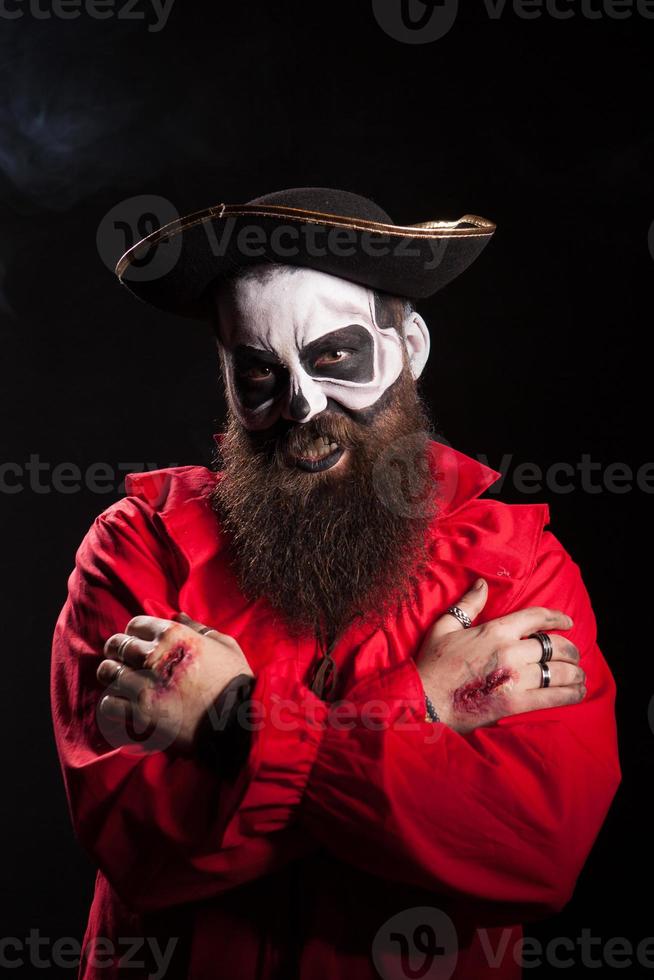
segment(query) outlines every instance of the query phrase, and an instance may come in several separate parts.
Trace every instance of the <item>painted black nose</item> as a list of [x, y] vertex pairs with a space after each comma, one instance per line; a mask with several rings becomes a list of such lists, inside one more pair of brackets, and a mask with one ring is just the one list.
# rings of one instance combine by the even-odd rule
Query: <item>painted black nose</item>
[[310, 406], [300, 389], [293, 396], [289, 403], [289, 414], [294, 421], [299, 421], [307, 416], [310, 410]]

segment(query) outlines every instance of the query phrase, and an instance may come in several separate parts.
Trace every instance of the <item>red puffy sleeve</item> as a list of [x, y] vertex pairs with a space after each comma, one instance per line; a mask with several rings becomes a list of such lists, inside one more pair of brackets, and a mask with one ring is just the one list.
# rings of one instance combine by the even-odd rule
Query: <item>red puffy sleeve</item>
[[[567, 902], [621, 779], [614, 716], [615, 683], [596, 641], [596, 623], [578, 567], [551, 532], [543, 533], [530, 576], [506, 612], [535, 604], [563, 609], [573, 617], [575, 627], [566, 633], [578, 647], [587, 677], [587, 696], [581, 704], [509, 716], [496, 724], [462, 735], [442, 724], [425, 722], [423, 687], [413, 658], [359, 681], [346, 695], [359, 709], [354, 720], [334, 705], [307, 783], [300, 814], [301, 823], [340, 859], [374, 874], [447, 894], [450, 898], [489, 904], [489, 921], [525, 921], [554, 913]], [[378, 713], [378, 705], [388, 705], [388, 714]]]
[[288, 833], [319, 743], [319, 728], [293, 733], [280, 726], [272, 741], [265, 739], [274, 704], [288, 694], [290, 661], [278, 660], [258, 670], [252, 696], [262, 708], [252, 727], [249, 754], [237, 777], [226, 780], [198, 761], [171, 756], [166, 750], [150, 753], [108, 744], [98, 726], [95, 713], [103, 691], [95, 676], [106, 638], [123, 629], [134, 614], [173, 616], [178, 609], [172, 548], [147, 502], [129, 496], [98, 517], [78, 550], [67, 599], [56, 624], [53, 643], [51, 686], [54, 727], [74, 828], [81, 841], [127, 907], [140, 911], [197, 901], [275, 870], [304, 850], [316, 846], [297, 829]]

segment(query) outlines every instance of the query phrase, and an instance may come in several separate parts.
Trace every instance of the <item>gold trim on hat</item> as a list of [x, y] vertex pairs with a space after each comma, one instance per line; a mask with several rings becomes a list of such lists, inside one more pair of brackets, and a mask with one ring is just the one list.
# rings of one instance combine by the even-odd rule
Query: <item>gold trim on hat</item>
[[116, 265], [115, 273], [120, 279], [132, 260], [133, 254], [146, 243], [151, 246], [200, 224], [229, 217], [284, 217], [306, 224], [315, 224], [386, 235], [434, 240], [448, 238], [489, 237], [497, 230], [494, 222], [479, 216], [468, 214], [454, 221], [442, 221], [432, 220], [411, 225], [398, 225], [278, 205], [228, 205], [221, 203], [170, 222], [146, 236], [125, 252]]

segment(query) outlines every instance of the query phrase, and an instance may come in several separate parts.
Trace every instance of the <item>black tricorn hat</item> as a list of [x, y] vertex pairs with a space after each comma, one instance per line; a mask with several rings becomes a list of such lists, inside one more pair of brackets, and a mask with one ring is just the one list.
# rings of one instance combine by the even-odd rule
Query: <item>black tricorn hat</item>
[[168, 223], [139, 241], [120, 258], [115, 271], [121, 283], [141, 300], [164, 311], [201, 319], [208, 318], [209, 286], [228, 278], [242, 267], [262, 263], [279, 263], [318, 270], [368, 287], [413, 300], [427, 298], [459, 275], [476, 259], [495, 231], [495, 223], [472, 214], [453, 221], [432, 220], [410, 225], [396, 225], [386, 212], [371, 200], [346, 191], [323, 188], [296, 188], [267, 194], [242, 205], [219, 204]]

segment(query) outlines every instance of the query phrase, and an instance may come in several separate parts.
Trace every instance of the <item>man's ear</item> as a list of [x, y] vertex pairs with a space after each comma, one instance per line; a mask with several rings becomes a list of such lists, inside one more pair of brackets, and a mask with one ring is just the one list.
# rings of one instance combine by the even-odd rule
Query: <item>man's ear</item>
[[403, 330], [413, 379], [418, 379], [424, 368], [430, 351], [430, 338], [427, 326], [423, 318], [417, 312], [413, 311], [404, 319]]

